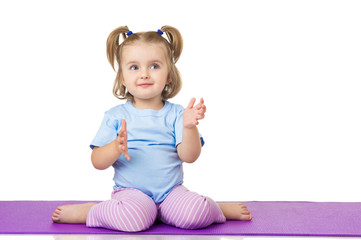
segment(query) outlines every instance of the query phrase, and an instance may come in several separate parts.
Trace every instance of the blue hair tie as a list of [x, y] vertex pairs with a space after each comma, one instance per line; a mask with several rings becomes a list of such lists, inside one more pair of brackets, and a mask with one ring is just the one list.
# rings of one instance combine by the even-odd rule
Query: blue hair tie
[[157, 31], [161, 36], [163, 34], [163, 30], [162, 32], [159, 28]]
[[131, 31], [130, 31], [125, 35], [129, 36], [134, 33]]

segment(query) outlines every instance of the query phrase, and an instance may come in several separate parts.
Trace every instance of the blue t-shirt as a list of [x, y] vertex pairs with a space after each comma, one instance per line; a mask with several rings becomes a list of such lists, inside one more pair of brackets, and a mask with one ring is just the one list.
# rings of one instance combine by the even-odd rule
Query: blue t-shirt
[[[140, 190], [152, 198], [155, 203], [162, 202], [174, 187], [183, 183], [183, 173], [182, 162], [178, 155], [176, 147], [182, 141], [183, 123], [183, 115], [184, 109], [182, 106], [166, 101], [162, 109], [158, 110], [146, 109], [144, 110], [136, 109], [130, 101], [124, 104], [120, 104], [106, 112], [99, 130], [91, 144], [91, 149], [95, 146], [101, 147], [111, 142], [116, 138], [121, 127], [121, 119], [125, 119], [127, 124], [128, 142], [128, 152], [131, 159], [129, 162], [122, 153], [120, 157], [113, 165], [115, 172], [113, 179], [115, 183], [114, 189], [127, 188], [134, 188]], [[201, 139], [203, 146], [203, 139]]]

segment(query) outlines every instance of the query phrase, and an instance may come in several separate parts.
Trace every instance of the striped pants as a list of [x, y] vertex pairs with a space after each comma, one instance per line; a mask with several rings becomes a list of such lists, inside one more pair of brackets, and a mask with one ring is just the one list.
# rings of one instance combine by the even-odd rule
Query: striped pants
[[149, 196], [138, 190], [129, 188], [117, 190], [112, 193], [112, 199], [95, 205], [89, 211], [86, 222], [87, 227], [99, 227], [128, 232], [135, 232], [145, 230], [152, 226], [157, 218], [166, 224], [185, 229], [195, 229], [207, 227], [213, 223], [222, 223], [226, 221], [225, 217], [216, 203], [211, 199], [190, 191], [183, 186], [180, 185], [175, 187], [162, 203], [156, 204]]

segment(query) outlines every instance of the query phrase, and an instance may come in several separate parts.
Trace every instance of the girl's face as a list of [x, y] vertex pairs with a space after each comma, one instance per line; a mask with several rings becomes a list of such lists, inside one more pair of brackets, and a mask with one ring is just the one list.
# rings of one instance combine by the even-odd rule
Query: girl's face
[[161, 103], [162, 99], [161, 93], [168, 81], [168, 68], [166, 51], [164, 46], [160, 44], [138, 41], [130, 45], [124, 46], [122, 54], [121, 68], [122, 68], [123, 79], [122, 83], [134, 97], [135, 103], [138, 100], [144, 100]]

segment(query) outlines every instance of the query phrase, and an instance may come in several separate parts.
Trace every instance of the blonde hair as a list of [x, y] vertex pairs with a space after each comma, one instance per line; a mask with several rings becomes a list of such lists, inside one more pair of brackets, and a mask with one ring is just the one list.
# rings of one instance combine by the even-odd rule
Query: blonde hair
[[[165, 39], [160, 33], [155, 31], [141, 32], [129, 34], [130, 32], [127, 26], [123, 26], [117, 28], [110, 33], [107, 40], [107, 57], [114, 71], [118, 69], [113, 88], [113, 95], [119, 99], [125, 99], [128, 101], [133, 101], [134, 99], [133, 95], [128, 91], [126, 89], [122, 82], [122, 71], [121, 67], [122, 51], [124, 46], [129, 45], [137, 41], [142, 41], [146, 42], [164, 44], [168, 58], [169, 75], [167, 83], [162, 93], [162, 99], [166, 100], [175, 96], [178, 94], [182, 86], [182, 82], [180, 74], [175, 64], [178, 60], [181, 54], [183, 47], [183, 42], [181, 34], [176, 28], [169, 26], [163, 26], [160, 30], [166, 34], [168, 40]], [[119, 40], [121, 34], [123, 38], [122, 44]]]

